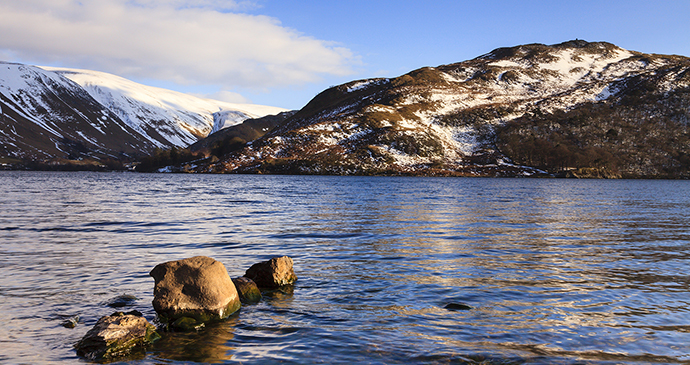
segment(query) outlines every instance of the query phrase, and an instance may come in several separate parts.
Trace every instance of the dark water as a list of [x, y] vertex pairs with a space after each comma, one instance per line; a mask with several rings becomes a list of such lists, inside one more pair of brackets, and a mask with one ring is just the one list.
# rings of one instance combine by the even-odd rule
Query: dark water
[[[279, 255], [291, 255], [299, 280], [292, 294], [276, 294], [223, 322], [196, 333], [168, 335], [140, 359], [129, 361], [136, 364], [219, 363], [393, 363], [551, 364], [690, 363], [690, 182], [567, 180], [184, 175], [92, 173], [0, 172], [0, 360], [3, 364], [80, 363], [72, 347], [99, 318], [117, 310], [107, 305], [122, 294], [139, 298], [120, 310], [141, 310], [150, 321], [156, 318], [151, 306], [153, 281], [147, 274], [157, 263], [199, 255], [211, 256], [224, 263], [232, 277], [242, 275], [251, 264]], [[72, 316], [80, 316], [79, 326], [70, 330], [60, 324]]]

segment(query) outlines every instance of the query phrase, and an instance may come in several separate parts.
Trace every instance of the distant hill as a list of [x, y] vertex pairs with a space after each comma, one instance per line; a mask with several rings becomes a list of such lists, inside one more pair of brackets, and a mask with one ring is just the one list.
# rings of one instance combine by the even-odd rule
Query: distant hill
[[287, 111], [274, 115], [270, 115], [258, 118], [248, 119], [242, 122], [215, 132], [193, 144], [188, 148], [193, 152], [202, 152], [206, 154], [213, 154], [219, 156], [227, 154], [242, 147], [247, 143], [263, 136], [290, 117], [294, 115], [297, 111]]
[[95, 71], [40, 67], [11, 63], [0, 62], [0, 158], [11, 158], [28, 160], [58, 158], [117, 158], [133, 159], [137, 156], [150, 154], [155, 148], [186, 147], [211, 133], [242, 122], [248, 119], [286, 111], [280, 108], [246, 104], [234, 104], [200, 98], [168, 90], [141, 85], [117, 76]]
[[196, 171], [207, 172], [372, 175], [487, 176], [530, 176], [551, 175], [593, 177], [690, 177], [690, 58], [678, 56], [647, 54], [626, 50], [609, 43], [577, 40], [554, 45], [532, 44], [497, 49], [474, 59], [449, 65], [422, 68], [396, 78], [378, 78], [354, 81], [325, 90], [299, 111], [262, 137], [218, 160], [199, 165]]

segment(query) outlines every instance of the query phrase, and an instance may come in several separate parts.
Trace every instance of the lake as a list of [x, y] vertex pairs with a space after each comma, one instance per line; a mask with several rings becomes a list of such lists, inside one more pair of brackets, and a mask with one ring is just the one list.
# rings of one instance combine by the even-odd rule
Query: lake
[[[483, 364], [563, 364], [690, 363], [690, 181], [283, 176], [0, 171], [0, 324], [0, 363], [81, 363], [72, 346], [103, 316], [118, 310], [139, 310], [153, 323], [153, 279], [147, 274], [156, 264], [198, 255], [211, 256], [225, 265], [231, 277], [241, 276], [251, 264], [286, 254], [294, 259], [298, 280], [292, 293], [274, 293], [255, 305], [247, 305], [229, 319], [194, 333], [168, 333], [141, 357], [127, 361], [132, 364], [242, 363]], [[109, 306], [122, 295], [137, 297], [121, 309]], [[63, 321], [79, 316], [76, 328], [64, 328]]]

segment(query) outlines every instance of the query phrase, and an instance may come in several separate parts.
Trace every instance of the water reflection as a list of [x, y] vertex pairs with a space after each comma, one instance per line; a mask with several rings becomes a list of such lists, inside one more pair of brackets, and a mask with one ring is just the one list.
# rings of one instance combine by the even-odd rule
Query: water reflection
[[233, 340], [235, 328], [239, 321], [236, 315], [222, 322], [209, 324], [204, 328], [197, 332], [169, 332], [163, 334], [163, 338], [155, 343], [154, 347], [151, 351], [154, 357], [160, 360], [171, 360], [185, 362], [212, 363], [224, 363], [232, 359], [232, 353], [235, 349], [228, 344]]

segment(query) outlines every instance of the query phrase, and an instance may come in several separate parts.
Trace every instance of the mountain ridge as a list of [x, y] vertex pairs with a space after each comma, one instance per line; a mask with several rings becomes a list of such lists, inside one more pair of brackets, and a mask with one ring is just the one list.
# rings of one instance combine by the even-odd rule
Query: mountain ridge
[[[625, 50], [610, 43], [575, 40], [554, 45], [532, 44], [500, 48], [470, 60], [436, 67], [424, 67], [395, 78], [375, 78], [354, 81], [326, 89], [293, 116], [261, 138], [212, 164], [201, 164], [198, 172], [345, 174], [489, 176], [530, 176], [555, 174], [590, 169], [590, 176], [625, 177], [688, 177], [688, 168], [682, 156], [690, 147], [686, 144], [688, 109], [684, 107], [688, 99], [690, 59], [681, 56], [648, 54]], [[563, 159], [557, 162], [529, 160], [516, 151], [518, 136], [531, 133], [529, 128], [539, 132], [539, 144], [554, 144], [546, 150], [561, 148], [591, 158]], [[658, 154], [643, 135], [631, 140], [622, 128], [644, 120], [643, 116], [663, 100], [672, 104], [654, 112], [663, 117], [647, 121], [649, 130], [663, 130], [663, 125], [673, 125], [675, 133], [665, 133], [666, 138], [680, 140], [672, 143], [662, 139], [654, 143], [676, 146], [671, 150]], [[570, 113], [579, 113], [598, 105], [596, 126], [609, 125], [607, 130], [588, 137], [578, 134], [584, 127], [573, 123], [557, 125], [556, 114], [568, 121]], [[635, 154], [637, 159], [645, 159], [629, 146], [636, 144], [654, 161], [649, 163], [637, 162], [625, 158], [607, 159], [605, 155], [622, 152]], [[527, 125], [547, 122], [560, 132], [549, 134], [539, 125]], [[611, 130], [618, 134], [616, 141], [599, 137]], [[614, 116], [622, 121], [618, 126], [609, 123]], [[514, 123], [520, 123], [524, 128], [515, 128]], [[661, 168], [670, 164], [675, 168]]]
[[2, 122], [0, 126], [0, 157], [6, 157], [30, 160], [57, 158], [112, 158], [133, 160], [138, 156], [150, 154], [157, 148], [185, 147], [215, 131], [240, 123], [244, 120], [280, 112], [286, 109], [250, 104], [235, 104], [201, 98], [169, 90], [142, 85], [114, 75], [96, 71], [34, 66], [0, 61], [0, 109], [2, 113]]

